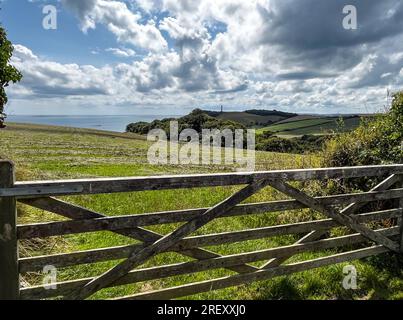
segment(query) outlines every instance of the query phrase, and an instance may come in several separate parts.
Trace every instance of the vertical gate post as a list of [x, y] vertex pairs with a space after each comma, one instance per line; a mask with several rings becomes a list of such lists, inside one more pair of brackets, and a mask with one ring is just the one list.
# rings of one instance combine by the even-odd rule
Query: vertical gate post
[[[16, 203], [15, 197], [0, 197], [0, 300], [14, 300], [19, 299], [19, 284], [18, 255], [18, 249], [16, 225], [17, 224]], [[14, 164], [9, 161], [0, 161], [0, 188], [8, 188], [14, 186], [15, 179]]]
[[[398, 220], [400, 227], [400, 235], [399, 239], [400, 247], [400, 252], [402, 252], [403, 254], [403, 212]], [[403, 197], [399, 199], [399, 208], [403, 208]], [[403, 188], [403, 175], [400, 175], [401, 179], [400, 187]]]

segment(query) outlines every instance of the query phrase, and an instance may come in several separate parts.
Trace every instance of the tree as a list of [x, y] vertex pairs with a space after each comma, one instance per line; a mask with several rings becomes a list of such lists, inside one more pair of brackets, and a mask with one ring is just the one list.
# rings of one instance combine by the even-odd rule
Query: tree
[[6, 116], [4, 113], [4, 108], [8, 101], [7, 96], [5, 89], [8, 86], [10, 82], [15, 83], [22, 79], [22, 73], [9, 63], [12, 56], [13, 51], [13, 47], [11, 43], [7, 38], [7, 35], [3, 27], [0, 26], [0, 129], [5, 127], [4, 124], [4, 120]]

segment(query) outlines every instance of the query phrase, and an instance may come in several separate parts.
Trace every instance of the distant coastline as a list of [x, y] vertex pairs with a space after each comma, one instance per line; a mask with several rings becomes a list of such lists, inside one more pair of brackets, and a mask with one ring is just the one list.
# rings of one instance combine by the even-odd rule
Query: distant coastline
[[156, 119], [160, 119], [172, 117], [178, 117], [178, 115], [10, 115], [6, 118], [8, 122], [37, 124], [61, 126], [103, 130], [107, 131], [124, 132], [128, 123], [142, 121], [152, 121]]

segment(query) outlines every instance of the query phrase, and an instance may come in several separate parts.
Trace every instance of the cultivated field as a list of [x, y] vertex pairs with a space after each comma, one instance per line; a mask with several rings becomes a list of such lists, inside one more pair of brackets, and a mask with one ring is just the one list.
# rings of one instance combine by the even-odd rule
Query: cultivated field
[[[92, 177], [149, 175], [232, 171], [234, 167], [226, 165], [203, 166], [197, 165], [150, 165], [146, 156], [150, 143], [137, 136], [98, 131], [31, 125], [10, 125], [7, 129], [0, 132], [0, 158], [13, 160], [16, 164], [18, 180]], [[384, 271], [376, 257], [370, 261], [354, 261], [360, 275], [359, 290], [344, 290], [341, 284], [343, 278], [342, 265], [338, 265], [278, 278], [235, 288], [231, 288], [189, 297], [196, 299], [307, 299], [360, 298], [402, 298], [403, 282], [395, 274]], [[237, 188], [220, 187], [183, 190], [151, 191], [122, 194], [64, 197], [69, 201], [108, 215], [121, 215], [211, 206], [233, 193]], [[30, 241], [21, 243], [21, 256], [28, 256], [129, 244], [136, 242], [109, 232], [95, 232], [61, 238], [55, 236], [45, 241]], [[211, 233], [261, 227], [320, 218], [319, 214], [306, 209], [227, 219], [224, 224], [220, 219], [201, 228], [200, 233]], [[229, 271], [219, 269], [212, 271], [152, 281], [103, 290], [93, 298], [108, 298], [153, 289], [228, 275]], [[257, 170], [320, 167], [320, 157], [316, 155], [295, 155], [276, 153], [256, 152]], [[209, 248], [222, 254], [250, 251], [291, 244], [297, 240], [297, 236], [283, 236]], [[97, 275], [113, 266], [117, 262], [106, 262], [63, 269], [59, 273], [58, 280], [83, 278]], [[19, 223], [60, 220], [60, 217], [21, 205], [19, 209]], [[187, 261], [182, 256], [172, 253], [160, 255], [147, 262], [147, 266]], [[285, 198], [267, 187], [247, 202], [266, 201]], [[40, 283], [42, 277], [38, 274], [26, 274], [23, 280], [31, 284]], [[173, 230], [176, 225], [155, 226], [149, 229], [164, 234]], [[321, 256], [324, 252], [316, 252], [293, 257], [293, 261]], [[321, 195], [321, 186], [312, 184], [307, 187], [310, 194]]]
[[330, 134], [335, 131], [343, 132], [346, 131], [350, 131], [358, 127], [360, 121], [360, 117], [342, 117], [343, 121], [339, 124], [340, 118], [338, 117], [327, 117], [297, 116], [263, 128], [259, 129], [258, 132], [263, 132], [268, 130], [275, 133], [278, 136], [290, 136], [313, 135], [317, 135]]
[[274, 123], [288, 118], [281, 115], [276, 114], [268, 115], [260, 115], [244, 112], [226, 112], [218, 115], [216, 118], [224, 120], [229, 120], [233, 121], [238, 122], [248, 127], [253, 127], [257, 126], [257, 127], [265, 125], [268, 123]]

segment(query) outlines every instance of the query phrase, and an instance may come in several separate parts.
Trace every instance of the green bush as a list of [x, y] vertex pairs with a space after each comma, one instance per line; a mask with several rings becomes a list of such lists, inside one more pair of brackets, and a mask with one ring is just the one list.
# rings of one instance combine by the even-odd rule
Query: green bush
[[[402, 163], [403, 157], [402, 143], [403, 139], [403, 92], [399, 92], [393, 95], [393, 99], [390, 107], [388, 111], [375, 117], [364, 120], [357, 129], [348, 133], [339, 133], [334, 138], [327, 141], [323, 152], [323, 167], [336, 167], [389, 164], [398, 163]], [[321, 189], [323, 192], [332, 194], [339, 193], [348, 193], [358, 191], [367, 191], [387, 177], [361, 177], [363, 178], [345, 179], [333, 179], [322, 183]], [[388, 201], [372, 202], [361, 209], [366, 212], [392, 208], [396, 207], [394, 200]]]
[[291, 139], [287, 139], [278, 137], [270, 137], [268, 138], [258, 142], [256, 146], [256, 149], [262, 151], [278, 152], [287, 153], [300, 153], [303, 151], [298, 143]]
[[304, 135], [300, 137], [288, 138], [284, 138], [275, 136], [273, 132], [266, 130], [261, 134], [256, 137], [256, 150], [261, 151], [304, 154], [311, 153], [317, 153], [322, 151], [325, 141], [330, 137], [324, 136]]
[[373, 118], [363, 120], [360, 126], [354, 131], [337, 135], [326, 143], [323, 155], [324, 166], [332, 167], [366, 165], [374, 165], [392, 163], [401, 163], [403, 159], [402, 143], [403, 141], [403, 91], [393, 95], [393, 99], [390, 109], [385, 113]]
[[146, 134], [149, 132], [150, 128], [150, 124], [146, 122], [135, 122], [137, 123], [132, 123], [126, 126], [126, 132], [134, 132], [140, 134]]

